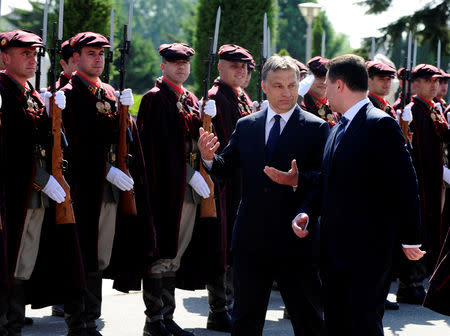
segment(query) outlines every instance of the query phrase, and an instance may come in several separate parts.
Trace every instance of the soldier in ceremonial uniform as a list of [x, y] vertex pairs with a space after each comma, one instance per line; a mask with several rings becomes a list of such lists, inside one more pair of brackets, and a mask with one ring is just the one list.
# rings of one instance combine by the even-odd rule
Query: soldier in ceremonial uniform
[[336, 113], [331, 111], [325, 94], [326, 86], [325, 82], [327, 70], [326, 65], [330, 60], [319, 56], [316, 56], [307, 62], [307, 65], [311, 73], [314, 75], [315, 79], [311, 87], [308, 92], [304, 97], [300, 107], [304, 110], [314, 114], [329, 123], [330, 127], [333, 127], [339, 120], [339, 115]]
[[[108, 39], [100, 34], [85, 31], [76, 35], [69, 40], [69, 44], [74, 50], [73, 56], [77, 69], [70, 81], [63, 89], [67, 98], [67, 107], [63, 112], [63, 120], [68, 141], [70, 145], [67, 155], [69, 161], [68, 180], [73, 187], [74, 209], [78, 227], [86, 276], [87, 290], [83, 297], [64, 302], [65, 317], [70, 336], [87, 335], [101, 335], [97, 329], [96, 320], [101, 314], [102, 288], [102, 276], [116, 279], [115, 288], [124, 291], [131, 289], [140, 289], [140, 279], [143, 274], [129, 273], [124, 277], [120, 277], [121, 266], [130, 268], [130, 272], [140, 270], [139, 259], [151, 252], [152, 243], [149, 202], [145, 197], [146, 182], [138, 135], [135, 131], [128, 140], [129, 153], [134, 156], [130, 166], [130, 173], [140, 182], [135, 188], [137, 216], [125, 216], [118, 206], [121, 192], [132, 190], [134, 183], [134, 179], [116, 167], [117, 145], [119, 134], [119, 116], [116, 110], [116, 98], [114, 88], [108, 84], [102, 83], [100, 77], [104, 68], [104, 48], [109, 46]], [[134, 103], [131, 90], [126, 88], [120, 95], [120, 103], [124, 106], [130, 106]], [[128, 283], [117, 281], [127, 277]], [[131, 255], [135, 251], [139, 255], [135, 258]], [[143, 249], [145, 243], [150, 251]]]
[[256, 68], [256, 64], [253, 58], [254, 57], [251, 57], [251, 61], [248, 63], [247, 68], [247, 74], [243, 84], [242, 83], [241, 89], [243, 90], [246, 101], [249, 106], [251, 106], [252, 112], [256, 112], [256, 104], [253, 104], [252, 100], [248, 94], [245, 90], [248, 86], [251, 79], [252, 75]]
[[368, 82], [368, 89], [369, 87], [368, 97], [374, 106], [382, 110], [395, 119], [396, 119], [396, 115], [395, 110], [391, 107], [389, 103], [385, 98], [389, 93], [392, 84], [392, 80], [396, 75], [396, 69], [390, 65], [385, 63], [372, 61], [367, 61], [366, 66], [368, 73], [369, 77]]
[[[199, 112], [199, 102], [195, 95], [182, 86], [190, 74], [190, 59], [195, 53], [191, 47], [182, 43], [162, 44], [158, 49], [162, 58], [161, 69], [163, 76], [157, 80], [155, 86], [143, 96], [138, 112], [137, 123], [141, 135], [146, 166], [151, 182], [150, 190], [155, 222], [158, 254], [143, 280], [143, 297], [146, 308], [146, 321], [143, 334], [149, 336], [188, 336], [194, 334], [180, 328], [174, 320], [176, 275], [184, 261], [183, 257], [193, 236], [197, 234], [199, 221], [197, 211], [201, 198], [207, 198], [210, 194], [210, 190], [205, 180], [199, 172], [200, 162], [196, 141], [201, 123]], [[215, 116], [215, 102], [210, 100], [205, 103], [204, 112], [211, 117]], [[203, 254], [207, 254], [206, 247], [209, 242], [204, 235], [200, 241], [203, 247]], [[192, 276], [196, 276], [192, 269], [188, 269]]]
[[[209, 98], [216, 101], [217, 111], [217, 116], [213, 121], [215, 133], [220, 143], [218, 153], [222, 151], [228, 142], [238, 120], [252, 112], [252, 106], [245, 96], [242, 86], [244, 84], [249, 64], [251, 65], [253, 58], [246, 48], [236, 45], [228, 44], [220, 46], [218, 54], [219, 60], [218, 66], [219, 76], [214, 82], [213, 87], [208, 91]], [[241, 171], [237, 168], [230, 176], [217, 186], [217, 206], [220, 219], [225, 227], [226, 237], [223, 237], [228, 250], [231, 245], [231, 237], [242, 190]], [[207, 287], [211, 298], [215, 297], [215, 311], [211, 311], [208, 317], [208, 329], [226, 331], [231, 331], [231, 318], [227, 310], [231, 310], [230, 304], [231, 298], [226, 296], [227, 291], [224, 282], [226, 277], [224, 273], [223, 279], [216, 279], [215, 285], [211, 284]], [[228, 258], [228, 263], [231, 264], [231, 258]], [[216, 323], [216, 321], [223, 321], [223, 323]], [[232, 272], [229, 267], [228, 273]]]
[[308, 67], [301, 62], [296, 59], [294, 59], [294, 60], [300, 71], [300, 80], [298, 81], [301, 81], [307, 76], [309, 71]]
[[413, 96], [412, 102], [406, 106], [411, 109], [413, 117], [410, 128], [413, 133], [411, 154], [417, 175], [422, 205], [422, 219], [424, 231], [425, 243], [424, 249], [427, 253], [425, 263], [426, 269], [420, 274], [414, 276], [416, 281], [405, 281], [409, 279], [401, 279], [397, 295], [397, 301], [414, 304], [422, 304], [425, 294], [421, 281], [427, 274], [431, 274], [437, 261], [439, 252], [444, 238], [442, 219], [442, 210], [444, 190], [443, 179], [443, 144], [448, 134], [448, 125], [442, 113], [437, 109], [433, 100], [437, 93], [439, 83], [440, 71], [436, 67], [426, 64], [420, 64], [412, 70], [412, 86], [417, 94]]
[[68, 84], [71, 78], [73, 73], [77, 70], [76, 63], [75, 65], [73, 57], [74, 49], [70, 45], [68, 39], [62, 43], [61, 48], [61, 57], [60, 64], [63, 70], [60, 74], [57, 82], [56, 83], [56, 89], [58, 90]]
[[[50, 173], [52, 148], [51, 143], [51, 121], [40, 96], [28, 80], [36, 72], [36, 47], [43, 46], [42, 39], [34, 33], [19, 30], [15, 30], [3, 33], [0, 40], [1, 56], [6, 68], [0, 75], [0, 92], [2, 99], [0, 111], [0, 152], [2, 163], [0, 173], [0, 209], [2, 245], [0, 255], [2, 267], [0, 281], [0, 335], [21, 335], [25, 314], [25, 304], [30, 303], [35, 307], [41, 307], [53, 304], [74, 296], [80, 295], [84, 287], [83, 270], [75, 224], [55, 225], [55, 202], [62, 203], [69, 196]], [[64, 94], [58, 91], [54, 101], [59, 108], [64, 108], [66, 101]]]
[[448, 107], [447, 103], [444, 98], [447, 97], [448, 91], [448, 83], [450, 76], [450, 74], [446, 73], [445, 71], [441, 69], [441, 77], [437, 80], [439, 80], [439, 86], [437, 94], [434, 100], [435, 103], [439, 103], [441, 107], [441, 112], [444, 112], [447, 108]]

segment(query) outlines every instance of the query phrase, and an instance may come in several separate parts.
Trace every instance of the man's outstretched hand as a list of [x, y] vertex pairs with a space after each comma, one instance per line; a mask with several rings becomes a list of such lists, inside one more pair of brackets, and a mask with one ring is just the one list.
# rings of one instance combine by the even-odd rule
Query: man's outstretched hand
[[296, 163], [296, 160], [294, 159], [291, 164], [291, 168], [288, 172], [284, 172], [276, 169], [275, 168], [266, 166], [264, 169], [264, 171], [269, 178], [273, 181], [279, 184], [292, 186], [294, 187], [298, 185], [298, 171]]
[[203, 160], [208, 161], [213, 160], [214, 156], [214, 154], [220, 146], [220, 142], [218, 142], [218, 138], [212, 133], [206, 131], [201, 127], [199, 130], [200, 136], [198, 142], [198, 147], [200, 151]]

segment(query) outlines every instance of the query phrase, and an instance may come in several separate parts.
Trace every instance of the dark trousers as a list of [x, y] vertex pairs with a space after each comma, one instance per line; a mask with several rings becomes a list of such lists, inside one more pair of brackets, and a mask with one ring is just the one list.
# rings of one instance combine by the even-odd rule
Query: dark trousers
[[369, 270], [363, 270], [356, 272], [347, 272], [329, 267], [323, 267], [321, 270], [321, 276], [323, 285], [325, 322], [328, 336], [339, 336], [343, 335], [354, 336], [384, 336], [382, 321], [384, 310], [385, 299], [389, 291], [391, 279], [391, 273], [389, 269], [377, 273]]
[[265, 318], [273, 282], [277, 281], [282, 298], [291, 317], [294, 332], [296, 336], [305, 335], [311, 336], [320, 335], [323, 330], [323, 314], [320, 295], [320, 283], [317, 267], [306, 260], [302, 261], [300, 257], [284, 256], [270, 256], [258, 254], [236, 253], [234, 257], [233, 269], [234, 275], [233, 279], [235, 299], [232, 316], [233, 323], [232, 336], [257, 336], [262, 334]]

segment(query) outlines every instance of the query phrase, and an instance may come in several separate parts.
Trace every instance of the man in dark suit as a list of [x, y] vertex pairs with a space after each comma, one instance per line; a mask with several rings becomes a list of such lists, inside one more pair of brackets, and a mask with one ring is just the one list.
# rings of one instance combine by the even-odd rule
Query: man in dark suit
[[[353, 55], [344, 55], [329, 61], [327, 77], [327, 94], [332, 110], [343, 114], [341, 121], [332, 131], [326, 143], [321, 171], [322, 185], [322, 201], [320, 227], [321, 251], [321, 277], [323, 281], [325, 322], [329, 335], [383, 335], [382, 319], [384, 312], [384, 301], [389, 290], [392, 259], [397, 244], [402, 243], [405, 255], [411, 260], [419, 260], [425, 252], [420, 250], [420, 207], [416, 175], [400, 129], [395, 120], [371, 104], [367, 97], [368, 76], [363, 58]], [[304, 240], [308, 233], [301, 229], [313, 209], [311, 205], [304, 203], [293, 223], [294, 232]]]
[[263, 89], [269, 101], [269, 107], [239, 120], [227, 146], [220, 155], [214, 154], [220, 144], [214, 134], [200, 130], [199, 148], [204, 162], [213, 175], [220, 177], [231, 173], [236, 166], [242, 168], [243, 178], [243, 190], [232, 237], [235, 301], [232, 316], [233, 322], [232, 335], [243, 335], [248, 336], [261, 335], [273, 281], [276, 280], [292, 321], [295, 335], [319, 335], [323, 327], [323, 315], [320, 297], [320, 281], [318, 275], [318, 225], [316, 217], [310, 219], [310, 236], [300, 241], [291, 230], [291, 221], [297, 212], [299, 204], [307, 198], [309, 187], [298, 180], [299, 188], [273, 183], [265, 173], [265, 167], [269, 165], [280, 170], [296, 169], [296, 161], [304, 172], [320, 169], [324, 145], [329, 133], [328, 124], [319, 118], [302, 110], [296, 104], [300, 71], [291, 57], [272, 56], [262, 69]]

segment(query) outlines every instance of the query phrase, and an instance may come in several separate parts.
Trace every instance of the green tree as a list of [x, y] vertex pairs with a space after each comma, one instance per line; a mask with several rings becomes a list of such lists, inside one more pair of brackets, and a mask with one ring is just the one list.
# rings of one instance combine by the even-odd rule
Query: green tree
[[322, 23], [324, 16], [324, 12], [321, 12], [318, 16], [314, 21], [312, 31], [312, 56], [319, 55], [321, 55], [322, 45], [322, 36], [324, 31], [325, 31], [322, 25]]
[[[198, 12], [196, 29], [194, 37], [194, 48], [196, 51], [194, 62], [195, 88], [196, 93], [201, 95], [201, 87], [205, 72], [204, 60], [207, 58], [209, 38], [213, 37], [214, 31], [217, 8], [221, 6], [221, 18], [218, 45], [219, 47], [224, 44], [237, 44], [249, 49], [258, 65], [260, 58], [260, 44], [263, 38], [263, 21], [264, 13], [267, 13], [268, 19], [268, 25], [271, 30], [271, 37], [272, 41], [276, 40], [277, 33], [276, 22], [278, 15], [277, 0], [250, 0], [246, 1], [236, 0], [200, 0], [198, 3], [197, 14]], [[249, 85], [247, 91], [251, 97], [256, 97], [256, 86], [257, 76], [254, 75]], [[218, 75], [216, 66], [213, 66], [210, 79], [214, 79]]]

